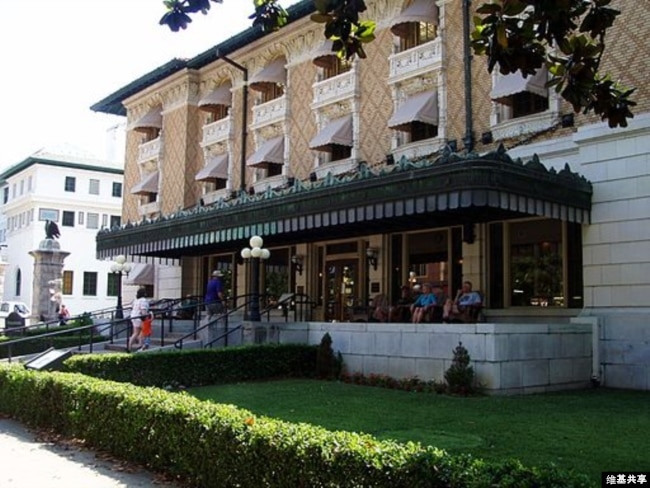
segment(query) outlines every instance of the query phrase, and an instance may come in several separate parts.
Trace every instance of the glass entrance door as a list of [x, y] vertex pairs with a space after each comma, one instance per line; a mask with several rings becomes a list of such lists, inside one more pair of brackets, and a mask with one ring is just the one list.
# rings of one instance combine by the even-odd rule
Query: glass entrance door
[[326, 265], [325, 302], [325, 319], [328, 321], [349, 321], [354, 311], [354, 307], [358, 305], [359, 281], [357, 260], [346, 259], [344, 260], [337, 260], [327, 261]]

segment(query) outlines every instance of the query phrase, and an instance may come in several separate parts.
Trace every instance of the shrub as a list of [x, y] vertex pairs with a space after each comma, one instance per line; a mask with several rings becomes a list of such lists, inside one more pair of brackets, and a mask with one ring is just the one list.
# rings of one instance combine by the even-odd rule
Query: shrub
[[454, 356], [451, 367], [443, 374], [447, 382], [450, 393], [462, 395], [468, 395], [474, 392], [474, 372], [473, 367], [469, 366], [470, 361], [470, 357], [466, 348], [460, 342], [453, 352]]
[[342, 369], [342, 357], [339, 352], [338, 358], [334, 353], [332, 346], [332, 340], [329, 333], [325, 333], [321, 340], [317, 353], [316, 364], [316, 373], [318, 378], [325, 379], [334, 379], [339, 377]]

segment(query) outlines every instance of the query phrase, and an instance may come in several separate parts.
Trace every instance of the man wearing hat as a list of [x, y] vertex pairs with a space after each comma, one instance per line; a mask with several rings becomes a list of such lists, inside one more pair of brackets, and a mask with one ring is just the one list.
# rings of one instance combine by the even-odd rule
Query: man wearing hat
[[224, 312], [224, 305], [223, 280], [222, 282], [223, 273], [219, 270], [214, 270], [207, 284], [205, 296], [205, 302], [208, 313], [208, 320], [210, 320], [213, 316], [218, 315]]

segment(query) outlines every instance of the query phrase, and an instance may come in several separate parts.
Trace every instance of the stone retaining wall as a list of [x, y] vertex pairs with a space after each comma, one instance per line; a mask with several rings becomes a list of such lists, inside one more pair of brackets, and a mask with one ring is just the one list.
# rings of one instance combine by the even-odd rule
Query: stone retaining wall
[[417, 377], [424, 380], [444, 381], [444, 373], [451, 364], [455, 347], [461, 342], [467, 348], [480, 385], [490, 394], [534, 393], [564, 389], [584, 388], [589, 385], [592, 375], [592, 326], [586, 323], [566, 324], [415, 324], [337, 323], [312, 322], [308, 323], [255, 324], [256, 333], [252, 333], [252, 323], [248, 328], [249, 341], [256, 336], [256, 341], [288, 343], [293, 342], [318, 344], [327, 331], [332, 338], [334, 351], [341, 351], [348, 372], [368, 374], [382, 374], [397, 378]]

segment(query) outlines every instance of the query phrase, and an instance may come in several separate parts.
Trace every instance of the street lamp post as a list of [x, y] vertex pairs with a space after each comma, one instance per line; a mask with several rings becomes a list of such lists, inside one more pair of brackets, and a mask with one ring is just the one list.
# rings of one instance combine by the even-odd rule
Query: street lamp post
[[131, 270], [131, 265], [126, 262], [126, 257], [123, 255], [118, 255], [115, 259], [110, 268], [111, 272], [118, 276], [117, 285], [117, 305], [115, 314], [115, 318], [120, 319], [124, 318], [123, 314], [122, 295], [122, 275], [128, 275]]
[[249, 320], [258, 322], [261, 321], [259, 304], [260, 296], [259, 290], [260, 272], [260, 261], [270, 258], [270, 251], [262, 247], [263, 245], [263, 239], [259, 236], [252, 236], [249, 241], [250, 248], [246, 247], [241, 250], [241, 257], [246, 260], [251, 259], [251, 302]]

